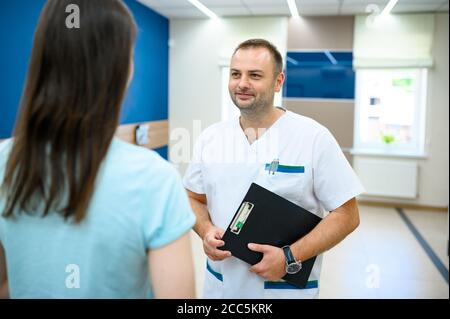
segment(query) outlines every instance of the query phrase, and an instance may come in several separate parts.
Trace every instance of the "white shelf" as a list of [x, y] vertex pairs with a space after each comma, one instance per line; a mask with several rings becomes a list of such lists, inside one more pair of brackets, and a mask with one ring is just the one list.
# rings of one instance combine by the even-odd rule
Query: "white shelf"
[[428, 155], [424, 153], [419, 153], [403, 152], [398, 150], [378, 149], [356, 149], [354, 148], [349, 151], [353, 155], [358, 155], [378, 157], [388, 157], [399, 158], [420, 159], [424, 159], [428, 158]]

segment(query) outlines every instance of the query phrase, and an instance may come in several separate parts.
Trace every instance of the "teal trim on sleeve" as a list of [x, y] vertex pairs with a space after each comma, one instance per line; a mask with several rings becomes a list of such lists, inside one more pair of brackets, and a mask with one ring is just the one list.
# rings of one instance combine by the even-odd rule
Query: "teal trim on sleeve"
[[206, 267], [207, 265], [207, 270], [215, 277], [220, 281], [223, 282], [223, 278], [222, 274], [219, 273], [213, 270], [209, 264], [207, 260]]
[[293, 289], [297, 290], [308, 289], [313, 289], [318, 288], [318, 280], [314, 280], [312, 281], [308, 281], [306, 286], [304, 288], [300, 288], [285, 281], [274, 282], [272, 281], [265, 281], [264, 284], [264, 289]]

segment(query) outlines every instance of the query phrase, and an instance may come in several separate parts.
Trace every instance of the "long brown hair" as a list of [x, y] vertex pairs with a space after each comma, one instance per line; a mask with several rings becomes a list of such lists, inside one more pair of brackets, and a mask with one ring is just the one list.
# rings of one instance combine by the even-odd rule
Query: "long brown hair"
[[[86, 215], [94, 190], [97, 174], [109, 147], [119, 120], [121, 106], [127, 86], [136, 31], [134, 19], [125, 5], [119, 0], [48, 0], [42, 12], [35, 32], [32, 53], [18, 118], [15, 128], [13, 145], [7, 163], [1, 194], [7, 199], [3, 216], [8, 217], [13, 215], [17, 209], [26, 213], [47, 215], [51, 210], [55, 210], [66, 218], [73, 217], [76, 222], [81, 222]], [[66, 10], [71, 3], [79, 7], [80, 28], [67, 28], [66, 21], [69, 15]]]

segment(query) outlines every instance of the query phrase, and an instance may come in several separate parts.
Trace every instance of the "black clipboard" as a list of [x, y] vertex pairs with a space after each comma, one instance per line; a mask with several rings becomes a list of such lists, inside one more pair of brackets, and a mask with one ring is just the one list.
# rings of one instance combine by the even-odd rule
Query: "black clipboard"
[[[264, 254], [258, 252], [252, 251], [247, 247], [248, 243], [252, 243], [265, 244], [280, 247], [291, 244], [311, 231], [322, 219], [316, 215], [280, 196], [254, 183], [252, 183], [248, 191], [236, 212], [230, 224], [227, 228], [222, 239], [226, 244], [218, 249], [230, 251], [232, 255], [252, 265], [258, 263], [262, 258]], [[314, 264], [316, 257], [313, 257], [305, 261], [302, 261], [302, 268], [297, 274], [287, 274], [282, 278], [286, 281], [300, 288], [305, 288]]]

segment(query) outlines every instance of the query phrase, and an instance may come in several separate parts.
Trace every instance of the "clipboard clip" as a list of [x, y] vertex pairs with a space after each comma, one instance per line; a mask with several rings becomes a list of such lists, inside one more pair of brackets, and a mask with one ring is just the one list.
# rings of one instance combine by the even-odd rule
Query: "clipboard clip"
[[230, 226], [230, 228], [231, 232], [237, 235], [239, 235], [250, 213], [254, 207], [254, 204], [250, 202], [243, 202], [239, 209], [239, 210]]
[[279, 164], [279, 159], [277, 158], [275, 159], [271, 162], [271, 163], [269, 167], [268, 174], [270, 175], [274, 175], [278, 168]]

